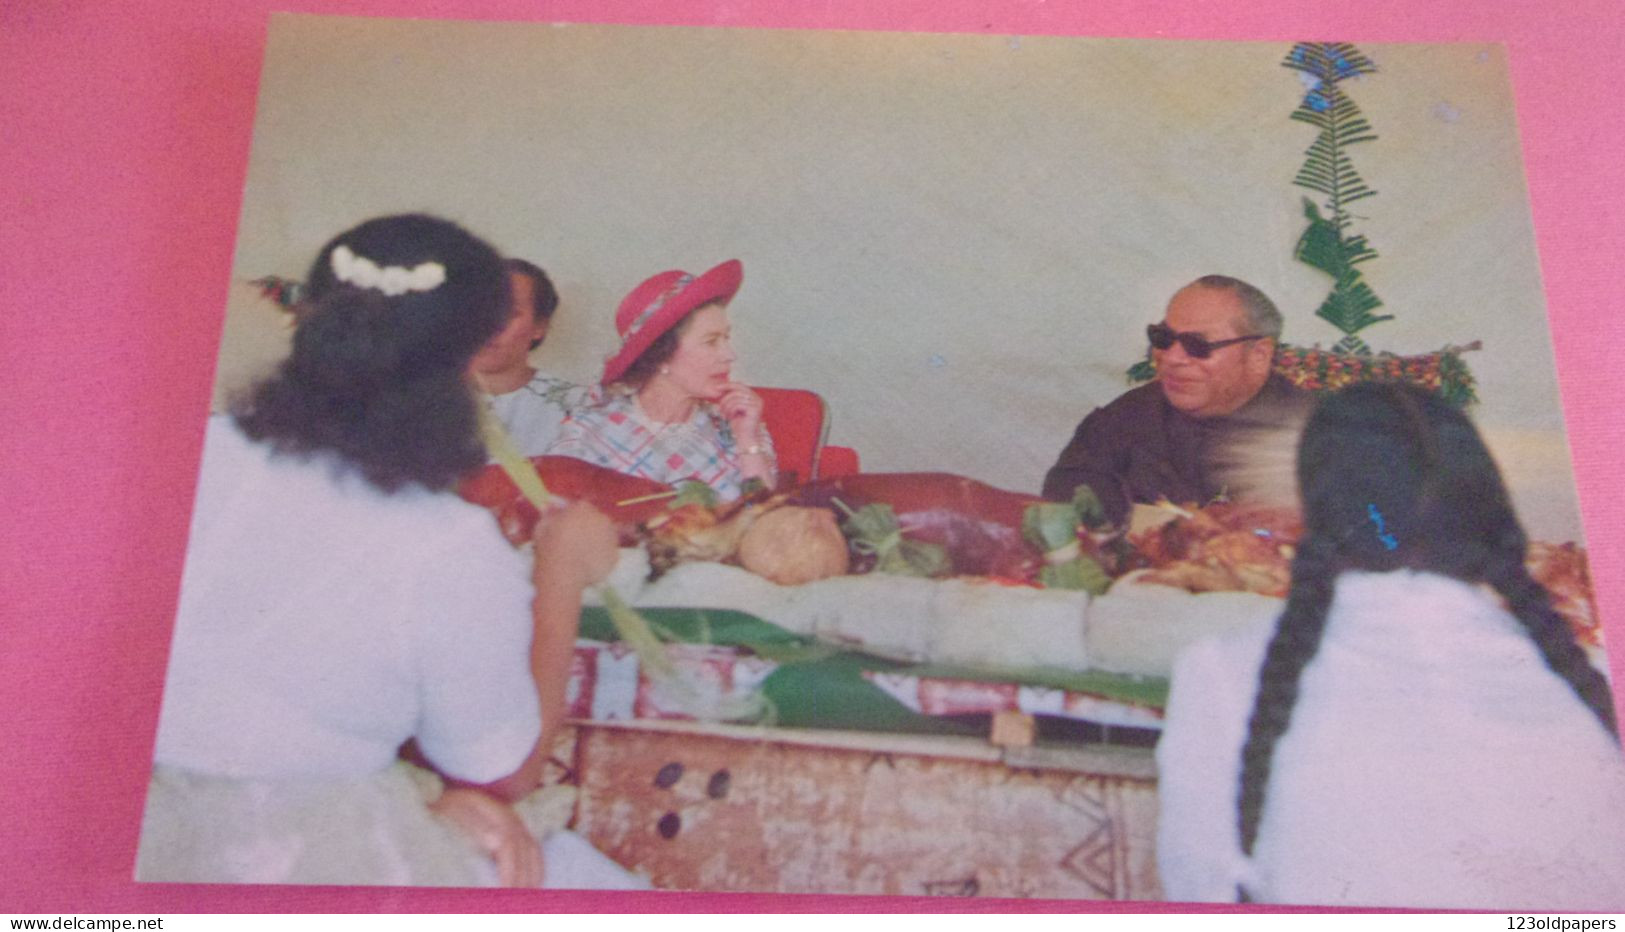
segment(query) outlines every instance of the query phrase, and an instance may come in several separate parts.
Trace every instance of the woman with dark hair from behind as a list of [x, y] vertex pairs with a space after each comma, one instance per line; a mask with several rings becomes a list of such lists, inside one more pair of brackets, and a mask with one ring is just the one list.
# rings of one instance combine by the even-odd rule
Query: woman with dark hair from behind
[[[550, 835], [545, 873], [541, 851], [508, 804], [535, 789], [560, 723], [582, 588], [603, 578], [615, 559], [615, 533], [606, 518], [584, 505], [565, 509], [537, 527], [534, 564], [508, 546], [489, 514], [448, 491], [458, 477], [486, 461], [468, 371], [472, 357], [509, 316], [508, 274], [492, 248], [452, 223], [422, 214], [370, 220], [330, 240], [314, 261], [290, 356], [228, 416], [208, 425], [138, 857], [138, 879], [187, 882], [478, 885], [637, 886], [638, 882], [575, 836]], [[452, 787], [428, 805], [396, 752], [409, 738]]]
[[1165, 897], [1172, 900], [1505, 909], [1625, 909], [1625, 775], [1609, 688], [1524, 566], [1527, 542], [1491, 456], [1467, 416], [1431, 394], [1401, 385], [1359, 385], [1322, 400], [1305, 428], [1297, 461], [1305, 532], [1294, 559], [1288, 603], [1273, 629], [1196, 643], [1177, 660], [1160, 748], [1158, 859]]

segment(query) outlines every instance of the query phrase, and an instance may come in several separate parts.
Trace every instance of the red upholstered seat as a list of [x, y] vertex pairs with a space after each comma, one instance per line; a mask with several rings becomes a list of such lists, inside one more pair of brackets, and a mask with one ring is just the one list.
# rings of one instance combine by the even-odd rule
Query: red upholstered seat
[[777, 453], [782, 485], [793, 485], [835, 475], [847, 475], [858, 471], [858, 456], [851, 448], [825, 446], [829, 425], [827, 405], [819, 394], [806, 389], [755, 387], [763, 402], [763, 421], [771, 435]]
[[844, 446], [826, 445], [821, 449], [818, 464], [818, 478], [825, 479], [854, 475], [860, 472], [859, 455], [854, 448]]

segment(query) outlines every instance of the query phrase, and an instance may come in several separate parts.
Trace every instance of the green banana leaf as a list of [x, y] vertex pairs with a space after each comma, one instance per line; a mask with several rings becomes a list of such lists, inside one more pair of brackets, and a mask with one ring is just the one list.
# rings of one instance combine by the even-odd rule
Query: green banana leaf
[[[1080, 692], [1115, 701], [1154, 708], [1165, 705], [1168, 685], [1166, 680], [1095, 671], [1037, 668], [1017, 670], [903, 663], [852, 650], [843, 650], [792, 632], [750, 614], [733, 610], [673, 608], [644, 608], [639, 611], [658, 635], [670, 641], [742, 648], [781, 665], [763, 682], [762, 691], [776, 712], [778, 726], [926, 734], [984, 734], [985, 728], [974, 722], [924, 715], [909, 709], [864, 678], [865, 672], [882, 672], [921, 677], [1021, 684]], [[617, 631], [604, 607], [588, 606], [581, 613], [580, 636], [591, 640], [616, 641]]]

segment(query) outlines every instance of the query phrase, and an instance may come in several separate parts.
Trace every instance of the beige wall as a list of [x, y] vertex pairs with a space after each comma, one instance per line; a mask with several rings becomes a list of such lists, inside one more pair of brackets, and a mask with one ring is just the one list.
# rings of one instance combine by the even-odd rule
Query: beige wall
[[[747, 278], [733, 309], [744, 379], [817, 389], [834, 409], [833, 441], [858, 446], [867, 469], [954, 471], [1013, 489], [1033, 491], [1080, 416], [1123, 390], [1121, 371], [1143, 351], [1143, 329], [1182, 282], [1214, 270], [1252, 279], [1281, 303], [1291, 341], [1330, 345], [1340, 334], [1311, 315], [1329, 281], [1290, 257], [1302, 225], [1301, 190], [1289, 184], [1314, 131], [1288, 119], [1303, 88], [1279, 63], [1290, 44], [395, 21], [278, 15], [269, 40], [236, 263], [237, 276], [298, 275], [325, 238], [368, 215], [421, 208], [458, 219], [502, 248], [546, 267], [564, 300], [539, 364], [562, 375], [590, 380], [612, 346], [611, 312], [622, 294], [646, 275], [672, 266], [698, 271], [729, 256], [743, 259]], [[1482, 384], [1478, 418], [1492, 436], [1535, 533], [1565, 539], [1579, 535], [1503, 50], [1494, 45], [1363, 45], [1382, 71], [1347, 87], [1382, 138], [1353, 150], [1356, 167], [1379, 195], [1361, 203], [1359, 225], [1382, 255], [1364, 269], [1397, 320], [1364, 333], [1377, 349], [1416, 353], [1480, 338], [1486, 348], [1468, 357]], [[241, 358], [274, 354], [274, 335], [228, 347], [221, 374], [253, 371]]]

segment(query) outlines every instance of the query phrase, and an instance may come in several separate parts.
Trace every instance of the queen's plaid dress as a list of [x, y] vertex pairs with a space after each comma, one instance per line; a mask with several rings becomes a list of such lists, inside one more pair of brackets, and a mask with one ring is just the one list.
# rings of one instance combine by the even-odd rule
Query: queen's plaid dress
[[[609, 395], [600, 402], [577, 409], [567, 417], [548, 453], [576, 458], [626, 474], [639, 476], [672, 485], [687, 481], [701, 481], [714, 490], [723, 501], [739, 497], [744, 480], [737, 445], [728, 423], [714, 404], [699, 401], [688, 421], [665, 423], [650, 418], [637, 403], [635, 395], [618, 393]], [[776, 461], [771, 439], [764, 426], [760, 434], [770, 462]]]

